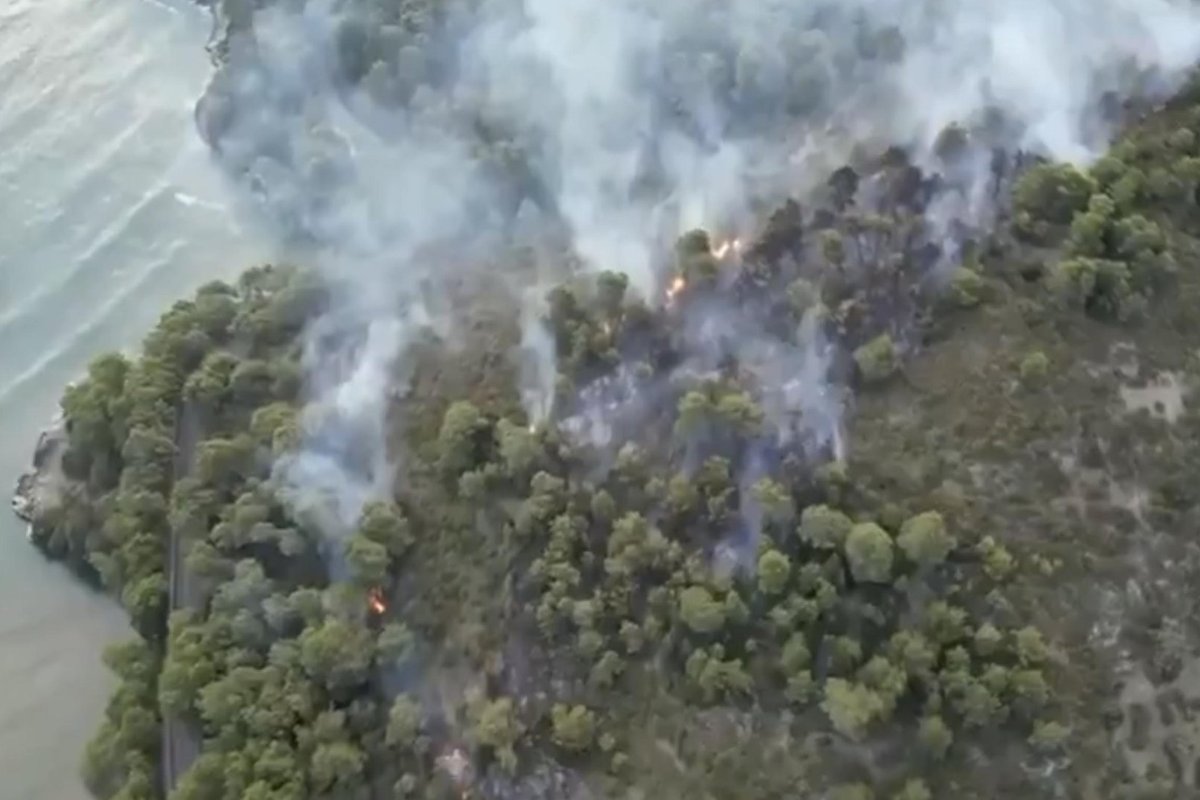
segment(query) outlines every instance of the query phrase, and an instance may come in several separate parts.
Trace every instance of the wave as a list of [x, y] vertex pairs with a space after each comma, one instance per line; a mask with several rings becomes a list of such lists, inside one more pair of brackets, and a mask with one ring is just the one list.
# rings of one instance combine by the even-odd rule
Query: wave
[[88, 278], [89, 265], [107, 248], [121, 246], [123, 236], [156, 201], [163, 198], [168, 189], [168, 183], [160, 178], [131, 205], [101, 229], [86, 248], [74, 258], [74, 267], [56, 276], [53, 282], [45, 280], [50, 276], [40, 275], [41, 285], [18, 306], [0, 314], [0, 334], [6, 333], [17, 323], [40, 314], [47, 302], [58, 299], [65, 293], [76, 294], [80, 291], [79, 280]]
[[138, 294], [161, 270], [168, 268], [175, 259], [183, 243], [176, 240], [169, 248], [167, 254], [148, 263], [133, 280], [125, 284], [120, 291], [109, 295], [103, 303], [95, 307], [97, 312], [69, 332], [66, 339], [53, 349], [48, 351], [0, 388], [0, 404], [6, 402], [11, 395], [57, 362], [78, 352], [92, 352], [95, 348], [93, 343], [97, 330], [106, 323], [111, 321], [118, 307]]
[[219, 212], [224, 212], [228, 211], [228, 206], [219, 202], [199, 198], [181, 191], [175, 191], [174, 198], [181, 204], [188, 207], [197, 207], [208, 210]]

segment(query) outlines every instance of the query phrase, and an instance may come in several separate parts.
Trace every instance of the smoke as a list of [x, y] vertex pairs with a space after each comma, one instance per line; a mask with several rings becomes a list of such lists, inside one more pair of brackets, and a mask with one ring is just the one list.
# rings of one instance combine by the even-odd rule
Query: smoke
[[519, 355], [519, 376], [522, 401], [531, 427], [543, 425], [552, 415], [556, 380], [556, 346], [552, 335], [543, 319], [544, 298], [537, 296], [527, 296], [522, 315], [522, 338]]
[[[822, 187], [831, 170], [862, 154], [902, 146], [921, 170], [942, 174], [947, 189], [926, 208], [927, 224], [953, 259], [952, 230], [986, 225], [994, 214], [993, 153], [1027, 151], [1083, 163], [1097, 156], [1114, 130], [1111, 99], [1172, 91], [1200, 56], [1200, 7], [1190, 0], [661, 0], [490, 0], [400, 5], [372, 0], [296, 0], [233, 16], [224, 3], [217, 6], [224, 59], [198, 108], [199, 129], [225, 165], [242, 176], [290, 235], [311, 245], [315, 262], [343, 289], [343, 300], [313, 329], [308, 366], [312, 396], [303, 450], [283, 467], [293, 496], [337, 496], [331, 519], [344, 526], [368, 496], [383, 491], [390, 455], [383, 451], [384, 395], [415, 331], [447, 315], [436, 306], [450, 284], [472, 277], [464, 264], [487, 265], [518, 239], [562, 230], [585, 269], [626, 271], [633, 289], [656, 304], [670, 278], [667, 257], [672, 239], [693, 226], [747, 231], [772, 203]], [[828, 384], [829, 345], [811, 324], [787, 348], [747, 330], [737, 349], [757, 367], [768, 415], [784, 432], [797, 411], [810, 423], [819, 444], [843, 453], [842, 400]], [[527, 313], [521, 385], [534, 422], [547, 419], [555, 372], [553, 341]], [[939, 139], [951, 124], [964, 131], [966, 151], [951, 163], [938, 153]]]
[[[380, 443], [386, 441], [386, 406], [394, 376], [394, 363], [415, 326], [393, 318], [377, 318], [367, 323], [366, 330], [329, 330], [332, 320], [326, 318], [314, 328], [302, 363], [312, 382], [312, 401], [301, 416], [302, 442], [298, 451], [284, 455], [275, 467], [282, 495], [299, 516], [313, 522], [327, 537], [326, 555], [334, 578], [345, 578], [342, 544], [356, 526], [363, 506], [372, 499], [388, 495], [394, 471]], [[350, 343], [340, 341], [344, 336], [357, 340]]]

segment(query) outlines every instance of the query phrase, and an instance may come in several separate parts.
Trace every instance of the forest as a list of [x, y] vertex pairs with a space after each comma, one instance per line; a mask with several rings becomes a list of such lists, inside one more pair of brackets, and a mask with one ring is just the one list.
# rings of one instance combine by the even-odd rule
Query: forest
[[[1200, 742], [1191, 720], [1200, 695], [1193, 599], [1200, 558], [1190, 534], [1200, 516], [1200, 416], [1188, 393], [1200, 373], [1200, 276], [1192, 272], [1200, 239], [1200, 84], [1191, 83], [1157, 109], [1132, 109], [1107, 155], [1085, 168], [995, 149], [987, 124], [943, 130], [932, 168], [898, 146], [854, 158], [804, 196], [778, 200], [737, 240], [718, 230], [686, 230], [661, 257], [658, 294], [646, 294], [619, 268], [564, 267], [537, 320], [554, 352], [549, 401], [531, 408], [522, 374], [523, 307], [488, 269], [453, 287], [449, 327], [424, 326], [393, 363], [384, 416], [387, 487], [356, 506], [349, 525], [328, 513], [337, 498], [297, 497], [285, 466], [305, 452], [376, 484], [378, 466], [359, 457], [360, 433], [318, 402], [309, 365], [323, 335], [352, 352], [369, 346], [366, 325], [313, 333], [353, 280], [291, 265], [253, 266], [234, 284], [212, 282], [166, 311], [136, 355], [105, 354], [62, 397], [71, 492], [33, 522], [34, 543], [123, 604], [136, 636], [103, 654], [119, 683], [81, 765], [86, 786], [99, 800], [223, 800], [693, 797], [710, 799], [1175, 798], [1200, 786]], [[395, 106], [423, 102], [455, 72], [426, 40], [454, 34], [448, 6], [379, 3], [339, 31], [340, 78]], [[723, 100], [755, 135], [823, 102], [801, 72], [784, 71], [803, 86], [755, 84], [773, 71], [740, 58]], [[999, 219], [986, 230], [938, 228], [931, 211], [984, 152]], [[514, 201], [543, 197], [527, 147], [508, 146], [474, 119]], [[859, 38], [870, 59], [886, 63], [904, 43], [884, 29]], [[227, 55], [255, 4], [225, 3]], [[778, 119], [762, 119], [757, 92], [798, 98]], [[236, 121], [213, 111], [210, 143]]]
[[[922, 260], [896, 232], [914, 218], [904, 205], [865, 216], [851, 198], [838, 209], [785, 205], [735, 254], [696, 230], [678, 240], [669, 297], [634, 297], [621, 273], [586, 274], [551, 291], [545, 322], [558, 346], [555, 416], [533, 425], [524, 414], [514, 374], [515, 310], [486, 319], [461, 349], [430, 334], [413, 348], [411, 387], [388, 408], [389, 447], [402, 455], [391, 495], [367, 503], [351, 536], [335, 541], [276, 494], [272, 466], [303, 439], [302, 333], [332, 291], [308, 271], [272, 265], [248, 270], [236, 285], [212, 283], [166, 312], [136, 358], [104, 355], [64, 394], [73, 500], [36, 523], [36, 543], [121, 600], [139, 637], [104, 654], [120, 682], [82, 768], [97, 798], [161, 797], [162, 720], [189, 726], [202, 745], [171, 798], [684, 796], [890, 798], [1027, 796], [1164, 797], [1193, 782], [1186, 741], [1154, 741], [1154, 726], [1113, 698], [1110, 671], [1123, 650], [1157, 686], [1172, 687], [1189, 672], [1189, 600], [1162, 582], [1194, 580], [1195, 551], [1184, 535], [1200, 501], [1191, 487], [1199, 422], [1189, 408], [1113, 411], [1129, 388], [1162, 372], [1192, 376], [1197, 281], [1187, 268], [1196, 241], [1200, 106], [1186, 93], [1133, 128], [1089, 171], [1044, 162], [1027, 169], [1014, 187], [1011, 218], [938, 287], [915, 281]], [[728, 312], [718, 301], [730, 297], [780, 339], [815, 324], [848, 355], [842, 371], [855, 400], [842, 456], [779, 430], [751, 354], [729, 342], [711, 373], [684, 370], [689, 320]], [[1119, 646], [1094, 641], [1099, 592], [1142, 582]], [[615, 386], [642, 405], [610, 404], [610, 436], [597, 440], [573, 424], [591, 394]], [[912, 308], [909, 338], [895, 341], [880, 320], [894, 318], [897, 286]], [[901, 180], [910, 169], [891, 155], [872, 179]], [[1134, 366], [1101, 367], [1124, 347]], [[177, 547], [186, 581], [171, 574]], [[1141, 487], [1132, 503], [1118, 487]]]

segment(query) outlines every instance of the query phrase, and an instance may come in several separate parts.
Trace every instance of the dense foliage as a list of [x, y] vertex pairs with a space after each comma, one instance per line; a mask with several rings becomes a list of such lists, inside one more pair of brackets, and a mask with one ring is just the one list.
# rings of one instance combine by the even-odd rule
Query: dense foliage
[[[1131, 341], [1157, 370], [1194, 370], [1177, 339], [1197, 332], [1195, 277], [1186, 273], [1197, 230], [1196, 110], [1187, 96], [1134, 130], [1087, 173], [1062, 165], [1034, 165], [1014, 186], [1012, 227], [966, 249], [964, 263], [949, 271], [928, 248], [916, 169], [896, 152], [860, 170], [883, 200], [855, 202], [858, 172], [839, 169], [816, 209], [785, 204], [743, 250], [729, 257], [701, 230], [680, 237], [667, 298], [635, 297], [620, 273], [578, 276], [549, 292], [545, 323], [557, 349], [554, 414], [530, 420], [504, 356], [515, 320], [469, 329], [467, 348], [430, 336], [410, 352], [412, 390], [389, 409], [389, 444], [400, 465], [392, 493], [365, 505], [353, 532], [335, 531], [284, 501], [274, 468], [280, 456], [304, 447], [299, 335], [330, 298], [306, 272], [259, 267], [234, 286], [213, 283], [166, 313], [136, 359], [105, 355], [64, 395], [73, 501], [37, 521], [36, 541], [119, 596], [141, 638], [106, 655], [120, 682], [83, 769], [96, 797], [136, 800], [161, 796], [160, 764], [178, 800], [460, 797], [466, 785], [483, 797], [570, 797], [583, 785], [599, 794], [770, 798], [826, 792], [844, 798], [1052, 796], [1063, 781], [1115, 798], [1122, 784], [1151, 792], [1163, 779], [1112, 760], [1097, 693], [1112, 654], [1091, 637], [1100, 588], [1123, 587], [1135, 532], [1155, 531], [1185, 578], [1193, 576], [1178, 535], [1200, 506], [1191, 475], [1200, 425], [1190, 410], [1174, 432], [1145, 413], [1128, 421], [1111, 407], [1120, 374], [1087, 368], [1117, 336]], [[844, 454], [809, 407], [777, 409], [772, 366], [817, 336], [837, 345], [828, 380], [858, 393]], [[1168, 635], [1185, 610], [1153, 597], [1142, 610], [1157, 638], [1123, 641], [1171, 682], [1184, 668], [1186, 649]], [[1115, 493], [1130, 476], [1152, 482], [1153, 499], [1122, 513]], [[393, 68], [348, 58], [349, 67], [395, 92]], [[696, 324], [714, 318], [729, 328], [729, 339], [697, 345]], [[1067, 455], [1114, 482], [1081, 488]], [[389, 31], [345, 31], [350, 54]]]

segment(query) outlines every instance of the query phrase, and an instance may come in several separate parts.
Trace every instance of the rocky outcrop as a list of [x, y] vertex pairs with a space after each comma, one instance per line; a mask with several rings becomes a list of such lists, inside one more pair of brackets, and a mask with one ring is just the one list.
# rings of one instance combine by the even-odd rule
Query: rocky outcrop
[[68, 439], [65, 421], [60, 417], [39, 435], [30, 468], [18, 478], [12, 503], [13, 512], [23, 520], [31, 524], [48, 509], [56, 507], [61, 501], [62, 495], [69, 480], [63, 471], [62, 460], [67, 448]]

